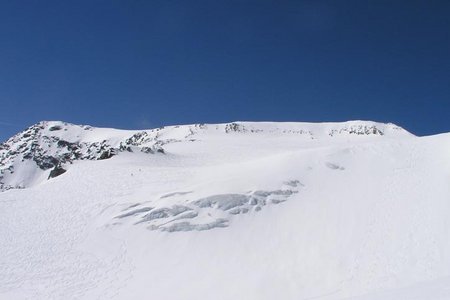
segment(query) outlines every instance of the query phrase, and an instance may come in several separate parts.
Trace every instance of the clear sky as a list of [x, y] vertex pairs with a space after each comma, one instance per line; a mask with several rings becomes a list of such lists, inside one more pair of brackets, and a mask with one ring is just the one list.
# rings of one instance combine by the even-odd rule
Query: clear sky
[[450, 1], [380, 0], [327, 1], [211, 0], [78, 1], [29, 1], [5, 0], [0, 3], [0, 141], [40, 120], [62, 120], [74, 123], [98, 126], [137, 129], [173, 124], [226, 122], [239, 120], [258, 121], [340, 121], [359, 119], [396, 123], [417, 134], [423, 135], [450, 131]]

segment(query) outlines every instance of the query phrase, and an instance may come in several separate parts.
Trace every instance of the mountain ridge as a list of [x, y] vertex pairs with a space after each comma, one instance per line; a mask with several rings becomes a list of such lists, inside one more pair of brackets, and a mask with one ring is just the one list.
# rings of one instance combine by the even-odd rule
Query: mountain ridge
[[48, 179], [63, 174], [68, 166], [76, 161], [107, 159], [124, 151], [133, 152], [143, 152], [149, 154], [159, 153], [164, 154], [164, 145], [178, 142], [195, 141], [194, 137], [203, 134], [222, 134], [239, 133], [244, 134], [297, 135], [311, 139], [338, 136], [401, 136], [412, 135], [402, 128], [392, 123], [387, 124], [368, 121], [358, 121], [319, 123], [289, 122], [236, 122], [216, 124], [197, 124], [168, 126], [145, 130], [126, 130], [107, 128], [98, 128], [87, 125], [77, 125], [61, 121], [41, 121], [15, 135], [0, 145], [0, 191], [16, 188], [23, 188], [33, 185], [37, 178], [28, 178], [24, 180], [19, 176], [15, 176], [13, 172], [35, 174], [31, 161], [42, 171], [50, 171]]

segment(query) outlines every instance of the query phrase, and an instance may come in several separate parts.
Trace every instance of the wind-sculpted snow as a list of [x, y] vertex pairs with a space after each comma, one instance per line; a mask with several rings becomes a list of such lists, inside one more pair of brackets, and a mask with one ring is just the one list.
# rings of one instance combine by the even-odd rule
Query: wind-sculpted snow
[[[133, 216], [138, 214], [147, 212], [153, 209], [152, 207], [143, 207], [141, 208], [129, 210], [125, 213], [124, 213], [120, 215], [116, 217], [118, 218], [123, 218]], [[139, 205], [140, 204], [135, 204], [137, 205], [132, 205], [133, 208]]]
[[329, 168], [333, 170], [345, 170], [345, 168], [336, 164], [330, 162], [326, 162], [325, 165]]
[[288, 200], [292, 195], [297, 194], [304, 185], [298, 180], [290, 180], [283, 183], [284, 189], [274, 190], [270, 191], [258, 190], [242, 194], [224, 194], [212, 195], [194, 200], [186, 198], [190, 192], [174, 192], [161, 196], [160, 199], [165, 199], [173, 197], [177, 198], [177, 202], [184, 203], [184, 205], [177, 204], [167, 207], [162, 207], [156, 208], [139, 204], [132, 205], [114, 219], [133, 218], [134, 225], [145, 224], [149, 230], [157, 230], [170, 232], [195, 230], [200, 231], [218, 228], [228, 227], [233, 217], [237, 215], [257, 212], [267, 206], [279, 204]]

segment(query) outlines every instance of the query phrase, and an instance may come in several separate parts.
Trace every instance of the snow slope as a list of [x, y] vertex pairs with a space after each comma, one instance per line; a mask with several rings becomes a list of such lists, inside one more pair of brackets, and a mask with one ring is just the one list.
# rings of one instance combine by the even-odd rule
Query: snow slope
[[[254, 123], [244, 122], [175, 126], [143, 131], [128, 131], [95, 128], [59, 122], [42, 122], [8, 140], [0, 148], [3, 191], [0, 196], [0, 299], [356, 299], [450, 299], [450, 134], [417, 137], [394, 125], [362, 121], [341, 123]], [[48, 180], [50, 171], [62, 167], [66, 172]]]

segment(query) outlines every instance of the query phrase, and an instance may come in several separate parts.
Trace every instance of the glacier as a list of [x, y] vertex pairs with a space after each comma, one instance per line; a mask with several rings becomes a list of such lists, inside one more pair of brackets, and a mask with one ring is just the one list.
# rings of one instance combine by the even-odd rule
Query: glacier
[[199, 124], [171, 126], [146, 130], [124, 130], [78, 125], [57, 121], [41, 121], [0, 144], [0, 299], [356, 299], [450, 299], [450, 133], [419, 137], [396, 125], [365, 121], [330, 123], [269, 122], [235, 122], [223, 124]]

